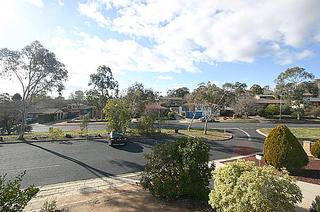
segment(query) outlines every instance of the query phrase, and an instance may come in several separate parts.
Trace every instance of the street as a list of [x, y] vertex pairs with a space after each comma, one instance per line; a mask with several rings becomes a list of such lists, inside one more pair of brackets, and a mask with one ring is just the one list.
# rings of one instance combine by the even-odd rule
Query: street
[[[111, 147], [101, 140], [61, 142], [16, 143], [10, 144], [0, 144], [0, 175], [6, 174], [10, 178], [26, 170], [26, 174], [23, 181], [23, 185], [26, 186], [33, 184], [37, 186], [71, 181], [85, 179], [95, 178], [103, 176], [110, 176], [144, 170], [143, 169], [145, 162], [144, 155], [152, 151], [152, 149], [157, 143], [168, 142], [175, 138], [169, 137], [163, 138], [130, 138], [128, 144], [123, 147]], [[231, 132], [234, 136], [231, 140], [225, 141], [210, 141], [210, 160], [226, 158], [240, 155], [244, 155], [262, 151], [264, 138], [255, 131], [257, 128], [266, 127], [274, 127], [274, 124], [213, 123], [210, 123], [208, 128], [224, 128]], [[91, 124], [90, 129], [103, 129], [106, 125], [96, 124]], [[298, 125], [290, 124], [289, 127], [319, 127], [319, 125]], [[63, 129], [75, 128], [78, 126], [59, 126]], [[186, 127], [186, 124], [180, 124], [173, 127]], [[199, 123], [193, 126], [198, 128], [203, 125]], [[44, 130], [44, 126], [40, 126], [38, 130]]]

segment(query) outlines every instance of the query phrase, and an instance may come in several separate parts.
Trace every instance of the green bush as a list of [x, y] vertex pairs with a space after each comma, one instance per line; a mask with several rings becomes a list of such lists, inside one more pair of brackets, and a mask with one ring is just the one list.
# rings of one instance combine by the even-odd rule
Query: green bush
[[21, 184], [22, 178], [25, 174], [25, 172], [21, 173], [23, 174], [18, 175], [15, 179], [11, 180], [7, 180], [5, 174], [4, 176], [0, 176], [0, 211], [9, 212], [17, 212], [22, 211], [22, 210], [33, 197], [38, 193], [39, 189], [33, 186], [30, 186], [25, 189], [21, 189]]
[[317, 158], [320, 158], [320, 140], [317, 141], [317, 142], [311, 145], [311, 149], [310, 150], [312, 155]]
[[59, 128], [55, 128], [51, 127], [50, 129], [49, 127], [49, 133], [48, 137], [53, 140], [57, 140], [65, 138], [64, 137], [63, 131]]
[[175, 112], [171, 111], [167, 113], [167, 116], [169, 120], [175, 120]]
[[149, 113], [144, 115], [139, 119], [139, 122], [137, 124], [137, 130], [139, 134], [146, 135], [154, 134], [156, 130], [154, 123], [156, 119], [156, 115], [153, 113]]
[[152, 153], [146, 155], [147, 163], [141, 179], [141, 183], [144, 188], [149, 190], [154, 196], [168, 200], [180, 198], [191, 198], [191, 199], [207, 201], [208, 200], [209, 188], [208, 188], [211, 170], [215, 167], [209, 168], [208, 164], [209, 156], [209, 146], [205, 141], [199, 138], [183, 138], [173, 142], [157, 145]]
[[53, 212], [57, 211], [57, 205], [55, 200], [46, 200], [42, 206], [40, 210], [40, 212]]
[[264, 158], [266, 163], [275, 167], [279, 169], [283, 167], [287, 168], [288, 170], [296, 168], [300, 168], [308, 164], [309, 160], [307, 155], [304, 150], [302, 146], [297, 139], [288, 128], [284, 125], [279, 125], [273, 129], [269, 134], [266, 139], [264, 143]]
[[254, 162], [240, 160], [233, 162], [227, 163], [227, 165], [218, 169], [213, 172], [214, 181], [213, 182], [213, 189], [209, 195], [209, 204], [217, 211], [231, 212], [242, 211], [254, 212], [269, 211], [276, 212], [291, 211], [295, 211], [294, 204], [302, 201], [302, 194], [300, 189], [294, 182], [294, 178], [288, 175], [287, 171], [283, 170], [280, 172], [271, 166], [259, 167], [254, 164]]
[[268, 105], [265, 109], [265, 114], [269, 116], [278, 115], [280, 110], [279, 106], [274, 104], [272, 104]]
[[312, 202], [312, 205], [310, 209], [310, 212], [320, 212], [320, 196], [316, 196], [315, 200]]

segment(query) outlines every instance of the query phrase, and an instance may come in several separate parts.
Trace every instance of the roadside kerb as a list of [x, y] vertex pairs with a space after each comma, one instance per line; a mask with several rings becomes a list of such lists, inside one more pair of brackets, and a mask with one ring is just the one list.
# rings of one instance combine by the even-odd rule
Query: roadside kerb
[[257, 128], [256, 132], [261, 135], [265, 137], [269, 136], [268, 135], [262, 132], [258, 129]]

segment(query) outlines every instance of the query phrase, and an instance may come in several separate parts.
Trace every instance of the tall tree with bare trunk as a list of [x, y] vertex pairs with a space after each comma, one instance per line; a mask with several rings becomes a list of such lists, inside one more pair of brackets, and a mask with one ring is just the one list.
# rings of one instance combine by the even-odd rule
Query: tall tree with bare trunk
[[22, 121], [19, 139], [24, 140], [24, 135], [28, 106], [32, 101], [32, 97], [36, 96], [41, 93], [44, 93], [56, 90], [60, 93], [64, 88], [63, 83], [68, 79], [68, 72], [65, 67], [65, 65], [56, 58], [55, 54], [47, 49], [38, 41], [34, 41], [19, 51], [11, 50], [6, 48], [0, 49], [0, 76], [9, 78], [10, 80], [14, 78], [17, 79], [21, 86], [22, 92], [22, 106], [21, 110], [22, 114]]

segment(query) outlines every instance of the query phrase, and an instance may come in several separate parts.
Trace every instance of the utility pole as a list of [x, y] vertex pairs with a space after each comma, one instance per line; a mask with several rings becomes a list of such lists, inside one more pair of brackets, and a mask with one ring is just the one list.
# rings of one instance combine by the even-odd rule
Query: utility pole
[[280, 95], [280, 105], [279, 109], [280, 107], [279, 116], [280, 114], [279, 119], [280, 120], [281, 120], [282, 112], [282, 101], [281, 103], [282, 97], [282, 92]]
[[156, 100], [158, 103], [159, 112], [158, 113], [158, 122], [159, 134], [161, 131], [160, 118], [161, 111], [160, 106], [160, 100], [158, 97]]

